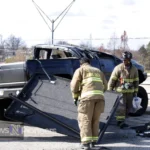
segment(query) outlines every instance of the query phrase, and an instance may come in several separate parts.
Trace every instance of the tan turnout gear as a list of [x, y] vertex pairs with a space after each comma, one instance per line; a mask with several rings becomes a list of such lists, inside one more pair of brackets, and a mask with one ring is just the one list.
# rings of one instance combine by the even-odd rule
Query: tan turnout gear
[[81, 100], [101, 99], [104, 99], [104, 93], [107, 89], [107, 82], [105, 78], [103, 73], [98, 69], [89, 65], [90, 64], [86, 63], [79, 68], [75, 71], [73, 78], [71, 82], [71, 89], [73, 97], [74, 98], [79, 98], [81, 102]]
[[78, 117], [80, 132], [81, 141], [82, 143], [86, 143], [91, 141], [95, 142], [99, 139], [98, 138], [99, 122], [100, 114], [103, 113], [105, 104], [104, 100], [96, 99], [92, 99], [94, 100], [86, 101], [82, 101], [79, 103], [78, 110]]
[[113, 89], [120, 93], [123, 93], [123, 103], [120, 103], [120, 107], [119, 105], [116, 115], [116, 119], [119, 121], [121, 121], [125, 120], [126, 115], [129, 113], [132, 107], [132, 102], [134, 94], [138, 92], [139, 79], [138, 74], [138, 70], [131, 64], [130, 68], [128, 68], [122, 63], [115, 67], [111, 75], [110, 79], [108, 83], [108, 90], [113, 90]]
[[116, 119], [117, 121], [121, 121], [121, 122], [125, 121], [126, 116], [128, 116], [128, 114], [131, 110], [132, 112], [132, 107], [133, 93], [124, 93], [123, 96], [123, 98], [118, 107], [118, 108], [116, 112]]
[[84, 63], [81, 67], [76, 70], [72, 79], [71, 84], [71, 89], [73, 97], [73, 98], [81, 100], [78, 106], [78, 120], [80, 131], [81, 142], [83, 143], [87, 143], [98, 140], [99, 122], [100, 115], [104, 110], [104, 93], [107, 89], [107, 82], [103, 73], [98, 69], [89, 65], [88, 63]]
[[138, 75], [138, 71], [132, 64], [131, 66], [129, 70], [130, 71], [128, 71], [123, 63], [121, 64], [120, 64], [114, 68], [114, 70], [111, 75], [110, 79], [108, 83], [108, 90], [110, 90], [115, 89], [117, 92], [122, 93], [137, 93], [138, 91], [139, 79]]

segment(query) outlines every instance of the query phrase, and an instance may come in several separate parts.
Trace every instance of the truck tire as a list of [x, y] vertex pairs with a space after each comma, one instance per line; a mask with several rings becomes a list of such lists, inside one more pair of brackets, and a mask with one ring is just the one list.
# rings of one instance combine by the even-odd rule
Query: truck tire
[[133, 116], [139, 116], [143, 115], [146, 111], [148, 104], [148, 96], [146, 91], [143, 87], [139, 86], [138, 95], [137, 93], [138, 97], [140, 97], [142, 100], [141, 104], [142, 108], [137, 111], [136, 113], [131, 113], [128, 115]]
[[7, 120], [4, 116], [4, 109], [8, 109], [6, 108], [11, 104], [12, 100], [8, 98], [4, 99], [1, 99], [0, 102], [0, 120]]
[[2, 104], [0, 104], [0, 120], [4, 120], [4, 108]]

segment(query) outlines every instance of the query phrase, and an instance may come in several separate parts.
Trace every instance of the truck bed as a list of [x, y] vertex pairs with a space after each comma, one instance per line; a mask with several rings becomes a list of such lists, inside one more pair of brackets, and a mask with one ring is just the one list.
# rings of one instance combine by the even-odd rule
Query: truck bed
[[[10, 97], [14, 100], [5, 113], [5, 115], [7, 118], [22, 122], [23, 122], [30, 125], [40, 127], [46, 129], [56, 129], [57, 132], [63, 134], [79, 138], [79, 129], [77, 119], [77, 108], [78, 107], [74, 106], [72, 97], [70, 89], [70, 80], [55, 76], [50, 76], [51, 80], [51, 81], [49, 80], [47, 76], [42, 74], [35, 74], [17, 97], [13, 96]], [[106, 129], [109, 122], [117, 107], [118, 103], [118, 93], [106, 92], [105, 95], [106, 106], [105, 107], [105, 112], [101, 115], [100, 122], [100, 128], [102, 129], [100, 132], [100, 139], [101, 139]], [[55, 81], [55, 83], [51, 82], [52, 81]]]

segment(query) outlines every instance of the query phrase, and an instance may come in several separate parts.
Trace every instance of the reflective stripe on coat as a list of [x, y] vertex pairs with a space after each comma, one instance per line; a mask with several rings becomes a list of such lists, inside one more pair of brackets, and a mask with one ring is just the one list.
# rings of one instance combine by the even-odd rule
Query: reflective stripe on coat
[[[132, 65], [131, 64], [131, 69], [130, 67], [129, 71], [128, 71], [123, 63], [115, 67], [111, 75], [110, 79], [108, 83], [108, 90], [110, 90], [114, 89], [118, 92], [123, 93], [137, 93], [138, 91], [139, 79], [138, 72], [137, 68]], [[126, 89], [122, 88], [121, 82], [128, 83], [132, 85], [132, 87], [128, 89]]]
[[72, 94], [74, 98], [78, 96], [79, 99], [82, 100], [102, 99], [104, 99], [104, 93], [107, 89], [107, 82], [103, 73], [97, 68], [93, 67], [90, 65], [86, 63], [81, 66], [81, 67], [76, 70], [73, 77], [70, 85], [71, 87]]

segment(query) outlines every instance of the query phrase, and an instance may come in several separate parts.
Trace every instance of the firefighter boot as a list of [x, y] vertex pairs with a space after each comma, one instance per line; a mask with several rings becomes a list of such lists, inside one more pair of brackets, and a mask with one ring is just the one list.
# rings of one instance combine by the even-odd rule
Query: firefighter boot
[[128, 124], [127, 124], [123, 121], [118, 121], [117, 124], [118, 127], [119, 125], [120, 129], [127, 128], [129, 127]]
[[81, 149], [86, 150], [92, 150], [90, 148], [90, 144], [89, 143], [85, 144], [81, 143]]
[[95, 147], [96, 143], [97, 142], [91, 142], [90, 144], [90, 148], [91, 148]]

